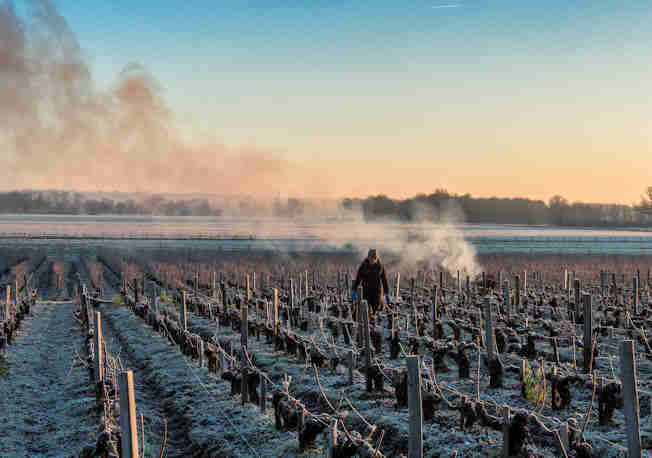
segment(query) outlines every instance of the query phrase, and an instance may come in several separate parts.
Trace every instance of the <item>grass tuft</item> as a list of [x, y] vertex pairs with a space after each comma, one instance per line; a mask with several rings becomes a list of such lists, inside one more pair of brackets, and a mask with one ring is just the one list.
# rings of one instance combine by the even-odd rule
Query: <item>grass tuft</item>
[[544, 403], [547, 395], [549, 395], [551, 389], [549, 385], [544, 382], [544, 375], [541, 368], [533, 371], [527, 359], [525, 362], [525, 369], [523, 382], [525, 386], [525, 394], [527, 400], [535, 404]]

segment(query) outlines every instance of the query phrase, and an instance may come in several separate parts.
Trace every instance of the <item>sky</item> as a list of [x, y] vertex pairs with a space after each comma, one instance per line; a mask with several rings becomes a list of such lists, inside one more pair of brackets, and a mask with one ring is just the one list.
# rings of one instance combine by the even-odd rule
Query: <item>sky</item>
[[[243, 1], [95, 1], [61, 0], [52, 2], [78, 40], [81, 55], [88, 66], [94, 92], [112, 91], [126, 65], [137, 62], [154, 80], [180, 140], [192, 150], [186, 156], [211, 154], [207, 144], [220, 144], [235, 161], [240, 153], [273, 162], [282, 173], [228, 181], [228, 191], [316, 197], [364, 196], [381, 193], [400, 198], [444, 188], [451, 192], [478, 196], [525, 197], [547, 200], [557, 193], [572, 201], [634, 203], [652, 182], [652, 27], [652, 4], [648, 1], [458, 1]], [[227, 166], [211, 180], [219, 161], [198, 160], [201, 170], [166, 187], [161, 180], [103, 180], [100, 171], [87, 180], [60, 170], [56, 181], [30, 168], [7, 183], [13, 186], [65, 186], [70, 176], [82, 187], [201, 192], [227, 192], [215, 183], [231, 173]], [[18, 16], [29, 17], [30, 2], [15, 2]], [[248, 168], [246, 161], [234, 176], [242, 177]]]

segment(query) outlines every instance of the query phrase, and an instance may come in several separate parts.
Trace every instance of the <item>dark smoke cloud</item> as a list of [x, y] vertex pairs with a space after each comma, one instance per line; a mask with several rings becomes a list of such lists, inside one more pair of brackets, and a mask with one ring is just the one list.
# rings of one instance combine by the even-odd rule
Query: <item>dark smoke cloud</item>
[[0, 159], [0, 167], [13, 171], [2, 186], [6, 188], [112, 189], [139, 191], [232, 193], [260, 196], [274, 194], [287, 183], [289, 164], [277, 155], [252, 149], [231, 150], [222, 145], [205, 142], [190, 145], [183, 141], [173, 122], [173, 116], [164, 99], [162, 89], [154, 77], [138, 64], [129, 64], [117, 77], [117, 82], [111, 90], [104, 92], [94, 90], [90, 70], [74, 33], [50, 0], [31, 1], [28, 19], [20, 18], [11, 2], [0, 3], [0, 148], [7, 152]]

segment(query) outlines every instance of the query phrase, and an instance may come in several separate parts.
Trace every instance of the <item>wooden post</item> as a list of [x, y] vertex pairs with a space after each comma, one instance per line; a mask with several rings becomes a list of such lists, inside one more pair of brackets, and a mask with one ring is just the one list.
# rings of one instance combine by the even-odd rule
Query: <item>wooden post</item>
[[303, 278], [301, 274], [298, 274], [298, 289], [297, 294], [299, 301], [302, 297], [302, 288]]
[[408, 380], [408, 397], [409, 419], [408, 456], [408, 458], [423, 458], [422, 408], [421, 391], [421, 356], [407, 356]]
[[88, 318], [88, 305], [86, 296], [82, 294], [80, 297], [81, 311], [83, 315], [83, 319], [84, 325], [88, 326], [89, 325]]
[[505, 318], [508, 323], [511, 319], [511, 307], [509, 289], [509, 281], [510, 280], [506, 279], [503, 282], [503, 293], [505, 309]]
[[400, 297], [400, 272], [396, 272], [395, 289], [395, 300], [397, 300], [398, 301]]
[[248, 345], [248, 303], [243, 303], [241, 309], [241, 343], [243, 350], [243, 352], [247, 349]]
[[305, 411], [303, 407], [304, 406], [299, 405], [299, 409], [300, 409], [298, 416], [297, 436], [297, 440], [300, 445], [301, 440], [300, 442], [301, 433], [304, 427], [305, 421]]
[[633, 302], [633, 311], [634, 315], [638, 315], [639, 313], [639, 284], [638, 277], [634, 276], [633, 279], [632, 286]]
[[6, 294], [5, 311], [4, 316], [6, 321], [8, 322], [10, 318], [10, 314], [11, 294], [11, 286], [7, 284], [6, 289]]
[[371, 369], [372, 365], [371, 350], [371, 342], [369, 324], [368, 304], [366, 300], [363, 300], [361, 309], [362, 313], [362, 318], [361, 322], [363, 329], [362, 329], [364, 338], [365, 356], [365, 366], [366, 388], [367, 393], [372, 391], [372, 386]]
[[94, 338], [95, 348], [95, 372], [97, 381], [99, 382], [103, 381], [103, 352], [102, 354], [103, 343], [101, 323], [101, 313], [96, 311], [95, 320]]
[[272, 304], [266, 299], [264, 299], [265, 307], [265, 326], [268, 327], [271, 325], [272, 321]]
[[621, 373], [623, 389], [624, 407], [624, 413], [627, 429], [626, 433], [629, 458], [641, 458], [640, 422], [639, 415], [639, 405], [637, 389], [637, 378], [634, 345], [634, 340], [626, 340], [621, 343]]
[[603, 270], [601, 270], [600, 273], [600, 290], [602, 295], [604, 295], [604, 293], [606, 285], [606, 272]]
[[260, 402], [261, 414], [265, 415], [266, 409], [266, 380], [264, 376], [261, 376], [260, 381]]
[[184, 288], [183, 293], [182, 316], [182, 323], [184, 331], [187, 331], [187, 312], [186, 295], [186, 291]]
[[294, 279], [290, 279], [290, 303], [288, 304], [289, 308], [289, 315], [291, 318], [293, 310], [295, 306], [294, 282], [293, 280]]
[[337, 303], [340, 308], [342, 307], [342, 292], [341, 277], [341, 273], [339, 270], [337, 273]]
[[328, 443], [327, 458], [333, 458], [335, 449], [337, 446], [338, 429], [337, 424], [338, 426], [338, 419], [334, 419], [330, 431]]
[[278, 289], [274, 287], [273, 306], [273, 318], [274, 332], [276, 336], [278, 333]]
[[205, 360], [204, 347], [204, 343], [203, 339], [199, 339], [199, 362], [200, 368], [206, 367], [205, 366]]
[[440, 287], [436, 286], [433, 289], [433, 323], [432, 334], [434, 339], [435, 334], [435, 330], [436, 322], [438, 318], [439, 314], [438, 313], [438, 304], [439, 288]]
[[351, 385], [353, 384], [353, 374], [355, 362], [355, 356], [353, 350], [350, 350], [348, 354], [348, 384]]
[[[297, 309], [298, 322], [299, 321], [303, 318], [303, 300], [304, 298], [305, 300], [305, 295], [304, 297], [302, 300], [298, 300], [297, 307], [298, 311]], [[288, 324], [290, 320], [288, 318]]]
[[494, 357], [494, 334], [492, 313], [490, 300], [487, 298], [485, 301], [486, 316], [485, 323], [485, 335], [487, 351], [488, 363], [490, 364]]
[[582, 296], [584, 305], [584, 340], [583, 344], [584, 372], [588, 374], [592, 373], [591, 366], [593, 349], [592, 316], [592, 299], [590, 294], [585, 294]]
[[581, 283], [579, 279], [574, 279], [573, 286], [574, 284], [575, 298], [575, 317], [579, 317], [580, 315], [581, 307], [580, 309], [581, 293]]
[[521, 394], [526, 398], [527, 396], [525, 390], [525, 381], [527, 364], [527, 360], [525, 359], [521, 359], [520, 371], [521, 389]]
[[121, 372], [119, 378], [120, 414], [121, 441], [122, 449], [122, 458], [138, 458], [139, 454], [138, 449], [138, 441], [136, 419], [136, 413], [134, 389], [133, 372], [131, 371]]
[[415, 286], [416, 284], [415, 279], [413, 276], [411, 279], [411, 294], [410, 303], [411, 307], [414, 307], [416, 302], [415, 291]]
[[510, 411], [509, 406], [505, 405], [503, 408], [503, 423], [502, 427], [503, 433], [503, 458], [510, 458], [509, 449], [509, 438], [510, 416]]
[[221, 282], [222, 303], [223, 309], [223, 310], [221, 311], [226, 312], [227, 308], [227, 304], [226, 287], [224, 282]]

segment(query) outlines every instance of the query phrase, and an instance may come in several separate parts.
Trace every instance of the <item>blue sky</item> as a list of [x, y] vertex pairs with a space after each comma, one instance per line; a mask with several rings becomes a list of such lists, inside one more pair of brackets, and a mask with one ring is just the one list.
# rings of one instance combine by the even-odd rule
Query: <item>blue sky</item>
[[[334, 171], [348, 169], [346, 161], [355, 156], [361, 165], [372, 160], [381, 173], [388, 168], [414, 172], [414, 182], [406, 183], [386, 175], [377, 190], [408, 195], [440, 184], [456, 192], [550, 197], [549, 178], [565, 174], [569, 178], [560, 191], [571, 198], [605, 200], [610, 195], [593, 180], [573, 183], [572, 174], [589, 166], [598, 179], [611, 180], [628, 173], [632, 179], [612, 193], [614, 201], [635, 201], [649, 179], [639, 165], [652, 166], [650, 60], [652, 3], [640, 1], [434, 1], [193, 1], [189, 2], [151, 1], [84, 1], [60, 0], [55, 4], [74, 30], [89, 61], [96, 84], [101, 88], [111, 86], [120, 70], [129, 62], [139, 62], [156, 77], [185, 135], [191, 140], [212, 137], [231, 146], [248, 145], [279, 152], [299, 165], [320, 159], [329, 161]], [[424, 170], [445, 168], [435, 183]], [[544, 171], [530, 181], [521, 178], [534, 168]], [[373, 185], [361, 192], [376, 192]], [[496, 180], [485, 179], [488, 170]]]

